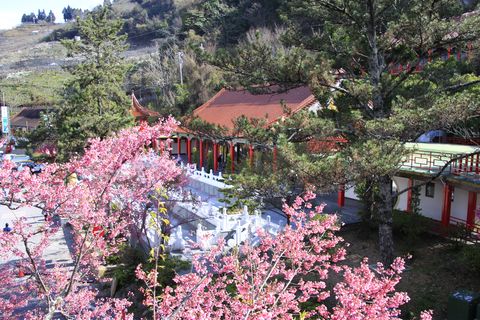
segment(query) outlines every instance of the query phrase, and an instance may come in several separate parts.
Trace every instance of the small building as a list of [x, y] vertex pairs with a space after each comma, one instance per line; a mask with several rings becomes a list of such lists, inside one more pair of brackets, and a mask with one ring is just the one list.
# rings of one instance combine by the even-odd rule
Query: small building
[[[224, 131], [222, 137], [214, 137], [196, 132], [194, 133], [182, 128], [178, 129], [172, 145], [172, 154], [183, 157], [186, 162], [191, 163], [195, 162], [199, 168], [211, 169], [215, 172], [219, 170], [234, 172], [237, 165], [244, 161], [253, 161], [256, 153], [262, 148], [265, 153], [264, 146], [258, 146], [235, 132], [235, 120], [240, 117], [244, 117], [250, 120], [256, 120], [263, 125], [268, 126], [287, 117], [291, 114], [306, 109], [314, 111], [318, 109], [320, 105], [308, 87], [304, 86], [284, 91], [268, 93], [253, 94], [247, 90], [237, 90], [223, 89], [202, 105], [193, 111], [193, 115], [207, 123], [212, 124]], [[275, 160], [276, 157], [276, 148], [273, 144], [270, 149]], [[196, 158], [191, 157], [195, 153]], [[227, 168], [227, 158], [229, 163]]]
[[[480, 157], [478, 153], [479, 147], [471, 145], [471, 141], [453, 137], [442, 137], [434, 142], [418, 143], [407, 143], [405, 147], [412, 150], [411, 154], [405, 158], [392, 182], [392, 188], [400, 190], [432, 180], [432, 181], [420, 187], [420, 208], [423, 215], [438, 221], [446, 228], [451, 224], [460, 224], [480, 235], [480, 197]], [[245, 90], [236, 91], [223, 89], [204, 104], [194, 111], [194, 115], [206, 122], [225, 128], [226, 136], [219, 138], [195, 133], [179, 128], [172, 145], [172, 153], [189, 163], [196, 163], [197, 167], [221, 171], [235, 172], [235, 166], [244, 161], [253, 161], [256, 152], [273, 152], [273, 166], [275, 166], [276, 147], [272, 146], [269, 151], [234, 133], [234, 120], [242, 116], [251, 119], [261, 119], [267, 126], [288, 116], [286, 109], [293, 113], [306, 108], [316, 110], [321, 106], [306, 86], [285, 92], [276, 94], [252, 94]], [[308, 147], [311, 152], [320, 152], [336, 150], [338, 145], [346, 141], [339, 136], [328, 141], [310, 141]], [[338, 207], [345, 206], [345, 198], [358, 200], [354, 186], [340, 186], [338, 193]], [[395, 209], [412, 212], [412, 190], [399, 195], [395, 205]], [[227, 156], [231, 158], [229, 168], [225, 168]], [[213, 167], [207, 164], [213, 159]], [[191, 156], [195, 150], [196, 157]]]
[[12, 117], [11, 122], [11, 126], [12, 132], [18, 131], [31, 131], [37, 128], [40, 123], [42, 114], [49, 112], [51, 108], [43, 106], [35, 106], [33, 107], [23, 107], [16, 115]]

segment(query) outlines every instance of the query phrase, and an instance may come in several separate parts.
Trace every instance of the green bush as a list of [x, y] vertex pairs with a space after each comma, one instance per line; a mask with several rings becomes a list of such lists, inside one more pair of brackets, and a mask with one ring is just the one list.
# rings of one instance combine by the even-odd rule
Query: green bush
[[213, 170], [214, 169], [214, 165], [213, 152], [209, 150], [207, 156], [207, 166], [206, 171], [209, 172], [209, 170]]
[[[188, 270], [191, 268], [191, 264], [187, 261], [181, 260], [180, 258], [176, 257], [167, 256], [164, 260], [159, 260], [158, 274], [157, 278], [159, 283], [162, 287], [169, 286], [173, 286], [176, 284], [173, 280], [177, 271]], [[145, 271], [147, 272], [153, 269], [156, 263], [153, 262], [148, 262], [145, 266]]]
[[136, 267], [141, 263], [145, 263], [145, 256], [144, 252], [138, 249], [133, 248], [126, 243], [122, 243], [119, 248], [119, 251], [115, 254], [111, 255], [106, 258], [106, 264], [115, 264], [119, 266], [113, 270], [113, 276], [118, 279], [119, 286], [124, 286], [128, 284], [136, 281], [135, 272]]
[[473, 273], [477, 273], [480, 272], [480, 246], [479, 244], [476, 244], [472, 245], [464, 245], [462, 249], [461, 250], [460, 261], [461, 261], [463, 266], [464, 266], [470, 271]]
[[[195, 164], [199, 165], [199, 150], [195, 147], [194, 146], [192, 153], [192, 160], [191, 160], [193, 164]], [[199, 170], [201, 170], [201, 167], [198, 167]]]
[[421, 235], [428, 231], [428, 218], [421, 216], [421, 215], [409, 213], [404, 211], [394, 210], [393, 215], [393, 232], [398, 235], [406, 237], [407, 242], [413, 243], [417, 241]]

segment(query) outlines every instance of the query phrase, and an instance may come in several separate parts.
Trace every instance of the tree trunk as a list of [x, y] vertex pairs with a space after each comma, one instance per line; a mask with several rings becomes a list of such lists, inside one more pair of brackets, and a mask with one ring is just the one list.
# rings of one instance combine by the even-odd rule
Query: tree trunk
[[381, 201], [377, 204], [379, 227], [379, 247], [382, 261], [385, 266], [389, 266], [393, 261], [394, 257], [394, 248], [392, 227], [393, 219], [393, 210], [392, 185], [391, 178], [388, 176], [382, 176], [379, 181], [379, 190]]

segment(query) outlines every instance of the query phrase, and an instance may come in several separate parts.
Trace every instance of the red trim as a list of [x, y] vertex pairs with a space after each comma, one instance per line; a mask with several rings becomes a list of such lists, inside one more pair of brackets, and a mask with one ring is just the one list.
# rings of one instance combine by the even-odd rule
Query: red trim
[[475, 192], [471, 192], [470, 190], [468, 198], [467, 221], [467, 226], [470, 230], [475, 224], [475, 214], [477, 203], [477, 193]]
[[201, 139], [199, 139], [199, 159], [200, 157], [199, 161], [200, 161], [199, 167], [200, 171], [202, 167], [203, 169], [203, 140]]
[[215, 173], [218, 169], [218, 144], [214, 142], [213, 145], [213, 161], [214, 171]]
[[187, 138], [187, 154], [188, 162], [190, 165], [191, 161], [191, 139], [189, 138]]
[[[406, 211], [410, 213], [412, 212], [412, 189], [409, 189], [407, 192], [407, 207]], [[413, 179], [408, 179], [408, 188], [412, 188], [413, 186]]]
[[249, 158], [250, 166], [253, 167], [254, 155], [253, 145], [250, 144], [249, 147]]
[[345, 187], [344, 185], [340, 185], [338, 189], [337, 202], [337, 203], [339, 207], [344, 207], [345, 205]]
[[181, 154], [181, 139], [179, 135], [177, 138], [177, 156], [180, 156]]
[[450, 222], [451, 208], [451, 201], [453, 189], [453, 187], [448, 184], [445, 184], [444, 189], [444, 194], [442, 210], [442, 219], [441, 221], [443, 226], [447, 227], [448, 226]]

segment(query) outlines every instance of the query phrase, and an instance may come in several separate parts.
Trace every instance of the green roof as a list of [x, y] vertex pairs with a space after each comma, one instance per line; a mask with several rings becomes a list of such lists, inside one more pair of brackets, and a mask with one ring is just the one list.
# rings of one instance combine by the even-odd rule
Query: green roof
[[451, 153], [452, 154], [466, 154], [471, 153], [477, 151], [480, 147], [463, 145], [452, 144], [430, 143], [405, 143], [405, 147], [408, 149], [414, 149], [418, 151], [425, 152]]

